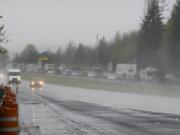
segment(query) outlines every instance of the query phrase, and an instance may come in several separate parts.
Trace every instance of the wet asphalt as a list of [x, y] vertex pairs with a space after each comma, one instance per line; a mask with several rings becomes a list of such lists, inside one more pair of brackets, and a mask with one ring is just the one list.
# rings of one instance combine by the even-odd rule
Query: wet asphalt
[[153, 112], [142, 110], [137, 110], [129, 108], [130, 109], [125, 109], [97, 104], [75, 100], [68, 100], [58, 98], [54, 98], [54, 96], [43, 94], [42, 93], [43, 90], [36, 89], [33, 93], [27, 85], [22, 85], [20, 89], [20, 119], [21, 131], [20, 135], [26, 135], [24, 134], [35, 135], [180, 135], [180, 115]]

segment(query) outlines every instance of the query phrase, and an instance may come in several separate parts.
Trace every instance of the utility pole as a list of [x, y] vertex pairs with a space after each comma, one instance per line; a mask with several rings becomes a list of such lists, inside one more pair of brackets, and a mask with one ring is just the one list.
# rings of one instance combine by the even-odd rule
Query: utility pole
[[97, 42], [96, 55], [96, 65], [98, 65], [98, 51], [99, 39], [99, 35], [97, 33]]

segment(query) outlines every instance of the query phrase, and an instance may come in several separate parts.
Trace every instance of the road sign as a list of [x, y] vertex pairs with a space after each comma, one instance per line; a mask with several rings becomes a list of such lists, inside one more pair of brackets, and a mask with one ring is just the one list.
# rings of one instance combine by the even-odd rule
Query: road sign
[[48, 57], [40, 57], [39, 60], [42, 61], [48, 61]]
[[48, 55], [48, 51], [45, 51], [43, 52], [39, 55], [46, 56]]
[[41, 61], [48, 61], [48, 51], [45, 51], [41, 53], [39, 59]]

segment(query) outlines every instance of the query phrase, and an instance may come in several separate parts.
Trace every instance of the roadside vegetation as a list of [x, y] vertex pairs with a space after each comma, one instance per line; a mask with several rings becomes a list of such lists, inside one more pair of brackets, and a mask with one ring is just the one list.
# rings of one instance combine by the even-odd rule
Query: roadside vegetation
[[[180, 25], [180, 1], [177, 0], [170, 17], [166, 18], [164, 15], [164, 11], [167, 10], [166, 4], [167, 0], [147, 0], [147, 8], [144, 13], [144, 17], [140, 23], [140, 29], [123, 34], [121, 32], [117, 32], [112, 40], [107, 41], [105, 37], [100, 36], [96, 45], [86, 45], [82, 43], [77, 44], [70, 41], [65, 49], [61, 49], [61, 47], [54, 51], [50, 50], [46, 50], [46, 56], [49, 60], [44, 63], [49, 63], [54, 64], [58, 66], [62, 64], [69, 68], [78, 67], [82, 69], [86, 69], [91, 67], [96, 64], [100, 65], [107, 71], [108, 63], [112, 63], [113, 71], [115, 71], [116, 65], [119, 63], [125, 63], [129, 64], [132, 63], [136, 63], [139, 70], [149, 67], [155, 68], [160, 71], [160, 77], [163, 77], [163, 73], [168, 73], [173, 74], [178, 77], [180, 76], [180, 63], [179, 59], [180, 53], [180, 37], [179, 39], [180, 31], [179, 27]], [[14, 63], [22, 63], [26, 64], [37, 63], [42, 54], [38, 50], [34, 44], [28, 44], [22, 52], [17, 54], [14, 58]]]
[[129, 93], [141, 94], [150, 95], [165, 96], [176, 97], [180, 97], [180, 87], [179, 85], [161, 84], [157, 83], [139, 82], [118, 81], [105, 80], [101, 79], [97, 79], [79, 78], [76, 77], [76, 78], [64, 76], [56, 75], [28, 73], [23, 73], [22, 78], [23, 76], [23, 79], [28, 81], [35, 80], [44, 80], [46, 85], [47, 83], [52, 84], [66, 86], [82, 88], [92, 89], [108, 91], [113, 91]]
[[[67, 43], [67, 48], [63, 49], [60, 47], [54, 51], [50, 50], [44, 51], [47, 53], [43, 53], [38, 50], [35, 45], [29, 44], [25, 47], [23, 51], [17, 54], [16, 55], [13, 60], [14, 63], [23, 64], [27, 65], [32, 63], [37, 64], [41, 63], [42, 66], [40, 70], [41, 71], [44, 69], [43, 65], [48, 64], [53, 64], [57, 67], [60, 67], [60, 65], [64, 65], [66, 69], [78, 69], [81, 71], [89, 70], [95, 65], [100, 65], [105, 73], [107, 71], [109, 63], [113, 64], [111, 73], [115, 73], [116, 65], [120, 63], [129, 64], [137, 64], [137, 75], [142, 70], [151, 67], [157, 69], [156, 76], [156, 80], [163, 83], [158, 84], [156, 83], [133, 82], [119, 81], [105, 81], [95, 79], [93, 80], [78, 78], [71, 78], [55, 75], [25, 73], [23, 77], [25, 80], [38, 79], [42, 79], [49, 83], [61, 85], [85, 88], [105, 90], [109, 90], [133, 93], [144, 94], [156, 95], [173, 96], [180, 96], [180, 87], [177, 85], [169, 84], [165, 84], [166, 80], [166, 75], [172, 75], [170, 78], [170, 82], [174, 79], [180, 78], [180, 37], [179, 39], [180, 31], [180, 1], [178, 0], [174, 6], [171, 14], [169, 18], [164, 17], [164, 11], [168, 9], [166, 9], [166, 0], [147, 0], [147, 7], [144, 13], [144, 17], [140, 23], [140, 28], [134, 31], [128, 33], [122, 34], [121, 32], [117, 32], [114, 37], [114, 38], [109, 41], [104, 37], [99, 38], [97, 35], [97, 45], [86, 45], [82, 43], [77, 44], [72, 42]], [[39, 59], [42, 55], [46, 55], [48, 59], [45, 61], [40, 61]], [[137, 77], [137, 81], [139, 79], [138, 75]]]

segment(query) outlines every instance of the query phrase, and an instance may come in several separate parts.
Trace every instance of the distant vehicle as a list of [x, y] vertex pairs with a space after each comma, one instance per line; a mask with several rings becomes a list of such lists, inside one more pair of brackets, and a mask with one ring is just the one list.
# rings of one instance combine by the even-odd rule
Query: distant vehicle
[[140, 71], [140, 78], [147, 81], [151, 81], [156, 79], [157, 77], [157, 69], [156, 69], [152, 67], [148, 67]]
[[7, 76], [8, 80], [8, 83], [11, 84], [17, 84], [21, 83], [21, 80], [20, 69], [8, 69], [8, 78]]
[[94, 72], [88, 72], [87, 76], [90, 78], [94, 78], [95, 74]]
[[76, 71], [72, 71], [71, 75], [74, 76], [78, 76], [79, 74], [80, 73]]
[[55, 70], [49, 70], [48, 69], [47, 74], [55, 74]]
[[44, 81], [40, 80], [34, 80], [30, 82], [30, 86], [32, 89], [37, 88], [42, 88], [44, 85]]
[[116, 73], [119, 77], [117, 78], [128, 79], [134, 79], [134, 78], [137, 73], [137, 65], [135, 64], [124, 64], [120, 63], [122, 64], [117, 64], [116, 67]]
[[56, 69], [54, 64], [45, 64], [45, 69], [48, 74], [55, 74]]
[[103, 70], [101, 66], [99, 65], [95, 65], [93, 68], [93, 72], [96, 73], [103, 73]]
[[69, 76], [67, 75], [72, 75], [72, 71], [67, 69], [63, 71], [62, 70], [62, 75]]
[[94, 78], [104, 78], [103, 75], [103, 69], [100, 65], [96, 65], [93, 67], [93, 71], [95, 75], [94, 74]]
[[117, 76], [116, 74], [106, 73], [108, 74], [104, 74], [104, 79], [115, 80], [116, 80]]

